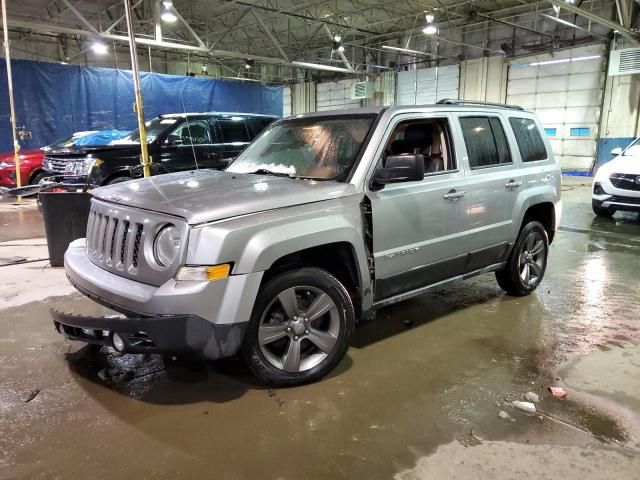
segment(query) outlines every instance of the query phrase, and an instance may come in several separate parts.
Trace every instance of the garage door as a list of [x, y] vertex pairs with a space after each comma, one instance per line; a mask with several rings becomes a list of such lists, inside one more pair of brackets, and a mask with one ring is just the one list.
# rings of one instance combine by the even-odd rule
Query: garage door
[[605, 77], [605, 55], [604, 48], [601, 44], [558, 51], [553, 57], [549, 54], [539, 55], [518, 60], [518, 64], [510, 65], [507, 87], [507, 103], [518, 105], [537, 113], [544, 127], [557, 159], [564, 170], [588, 170], [595, 156], [602, 99]]
[[351, 100], [351, 91], [353, 84], [358, 81], [349, 79], [336, 82], [318, 83], [316, 90], [316, 110], [321, 111], [342, 109], [357, 108], [361, 107], [361, 100]]
[[398, 72], [396, 100], [396, 105], [432, 104], [439, 100], [447, 98], [459, 99], [459, 65], [449, 65], [451, 66], [437, 67]]

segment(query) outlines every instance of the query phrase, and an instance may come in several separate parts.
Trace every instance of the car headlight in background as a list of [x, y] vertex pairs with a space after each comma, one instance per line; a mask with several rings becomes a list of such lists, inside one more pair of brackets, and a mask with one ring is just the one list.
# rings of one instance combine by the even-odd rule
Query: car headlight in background
[[73, 162], [71, 170], [69, 173], [80, 176], [88, 175], [93, 167], [97, 163], [99, 159], [89, 157], [79, 161]]
[[13, 163], [6, 162], [2, 161], [1, 163], [0, 161], [0, 169], [11, 168], [11, 167], [15, 167], [15, 164]]
[[159, 231], [154, 240], [153, 251], [156, 262], [161, 266], [165, 267], [174, 263], [178, 256], [180, 248], [180, 233], [174, 225], [167, 225]]

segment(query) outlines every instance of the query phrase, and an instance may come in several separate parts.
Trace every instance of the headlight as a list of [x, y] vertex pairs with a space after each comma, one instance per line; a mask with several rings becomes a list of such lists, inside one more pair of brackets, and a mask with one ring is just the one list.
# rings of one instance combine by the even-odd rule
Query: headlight
[[4, 162], [0, 162], [0, 169], [11, 168], [9, 167], [14, 167], [15, 165], [14, 163]]
[[96, 160], [95, 158], [87, 158], [80, 161], [73, 162], [71, 173], [75, 175], [81, 176], [88, 175], [93, 167]]
[[160, 265], [164, 267], [171, 265], [177, 258], [180, 248], [180, 234], [177, 228], [172, 225], [167, 225], [159, 231], [155, 238], [154, 242], [153, 251], [156, 262]]

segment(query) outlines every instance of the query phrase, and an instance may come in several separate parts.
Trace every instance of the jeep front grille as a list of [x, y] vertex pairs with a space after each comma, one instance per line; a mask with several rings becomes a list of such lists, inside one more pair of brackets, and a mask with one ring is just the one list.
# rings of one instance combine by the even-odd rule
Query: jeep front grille
[[179, 265], [174, 265], [164, 268], [154, 263], [153, 255], [145, 252], [152, 252], [154, 237], [161, 228], [170, 223], [174, 225], [180, 230], [183, 248], [187, 240], [187, 226], [184, 221], [164, 215], [119, 205], [110, 204], [93, 198], [88, 219], [86, 237], [86, 252], [92, 263], [116, 274], [149, 284], [160, 285], [173, 276]]
[[614, 187], [627, 190], [640, 191], [640, 180], [636, 180], [640, 178], [640, 175], [634, 174], [614, 173], [610, 175], [610, 180]]

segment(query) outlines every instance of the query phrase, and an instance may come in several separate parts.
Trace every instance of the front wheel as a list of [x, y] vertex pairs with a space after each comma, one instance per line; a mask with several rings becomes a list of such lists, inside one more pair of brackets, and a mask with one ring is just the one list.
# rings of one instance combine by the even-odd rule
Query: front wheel
[[249, 368], [259, 379], [269, 384], [281, 386], [292, 386], [317, 380], [335, 368], [345, 355], [354, 332], [355, 316], [352, 301], [346, 289], [336, 278], [326, 271], [318, 268], [301, 268], [283, 273], [269, 280], [261, 289], [257, 297], [242, 348], [242, 355]]
[[537, 221], [529, 221], [522, 228], [504, 269], [496, 272], [496, 278], [501, 288], [511, 295], [520, 296], [528, 295], [536, 289], [541, 282], [546, 271], [548, 252], [548, 235], [543, 225]]

